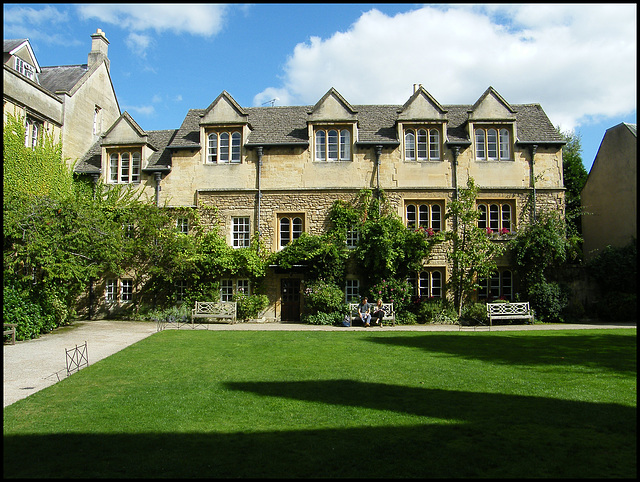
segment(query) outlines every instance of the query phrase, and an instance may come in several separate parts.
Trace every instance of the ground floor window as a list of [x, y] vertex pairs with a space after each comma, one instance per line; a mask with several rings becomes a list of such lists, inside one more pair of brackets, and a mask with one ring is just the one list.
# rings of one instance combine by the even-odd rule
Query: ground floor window
[[494, 299], [500, 299], [513, 300], [513, 281], [512, 272], [509, 270], [501, 270], [488, 277], [490, 278], [479, 279], [478, 300], [490, 301]]
[[220, 301], [233, 301], [233, 295], [236, 293], [243, 293], [248, 296], [250, 293], [250, 284], [249, 279], [222, 279], [220, 282]]
[[359, 280], [355, 279], [347, 279], [345, 286], [345, 300], [347, 303], [358, 302], [360, 299], [360, 291]]
[[431, 270], [424, 270], [409, 277], [408, 281], [412, 289], [412, 294], [417, 297], [422, 298], [441, 298], [443, 295], [443, 286], [444, 276], [442, 270], [438, 269]]
[[105, 301], [110, 303], [119, 302], [129, 303], [133, 300], [133, 279], [107, 279], [105, 285]]

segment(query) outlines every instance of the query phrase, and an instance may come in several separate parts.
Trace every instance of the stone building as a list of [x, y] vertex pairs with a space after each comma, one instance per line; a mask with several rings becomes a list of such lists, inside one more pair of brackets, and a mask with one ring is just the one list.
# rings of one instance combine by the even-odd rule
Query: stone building
[[637, 124], [620, 123], [606, 131], [581, 194], [582, 214], [583, 250], [587, 260], [591, 259], [607, 246], [624, 247], [637, 237]]
[[[480, 188], [478, 207], [483, 213], [482, 224], [496, 233], [516, 233], [541, 209], [565, 210], [562, 171], [562, 139], [539, 104], [510, 104], [490, 86], [473, 105], [442, 105], [420, 85], [416, 86], [404, 105], [351, 105], [336, 89], [330, 89], [314, 106], [242, 107], [225, 90], [206, 108], [189, 110], [179, 129], [145, 132], [126, 111], [116, 119], [76, 166], [76, 174], [102, 177], [106, 183], [137, 185], [161, 206], [217, 207], [228, 244], [243, 248], [256, 233], [269, 251], [277, 251], [304, 232], [320, 235], [327, 227], [329, 210], [335, 199], [353, 201], [362, 188], [382, 189], [406, 225], [430, 227], [435, 230], [450, 229], [445, 223], [446, 209], [458, 190], [465, 187], [470, 176]], [[296, 320], [299, 316], [304, 273], [271, 269], [265, 283], [271, 303], [265, 315], [266, 320]], [[443, 249], [438, 251], [412, 280], [416, 293], [425, 296], [447, 296], [443, 289], [450, 272]], [[519, 288], [508, 255], [499, 260], [499, 273], [484, 282], [479, 298], [498, 297], [513, 298]], [[245, 279], [221, 279], [223, 300], [238, 289], [251, 290]], [[117, 286], [131, 280], [110, 280], [95, 289], [99, 298], [118, 291]], [[362, 281], [350, 275], [345, 291], [357, 296]]]
[[3, 65], [3, 112], [5, 121], [8, 114], [25, 119], [26, 129], [25, 144], [31, 147], [40, 141], [44, 132], [51, 134], [56, 142], [62, 141], [63, 157], [72, 164], [86, 153], [99, 137], [121, 114], [109, 72], [108, 41], [104, 33], [99, 28], [92, 36], [91, 50], [88, 55], [87, 63], [72, 65], [41, 67], [38, 62], [28, 39], [4, 40]]

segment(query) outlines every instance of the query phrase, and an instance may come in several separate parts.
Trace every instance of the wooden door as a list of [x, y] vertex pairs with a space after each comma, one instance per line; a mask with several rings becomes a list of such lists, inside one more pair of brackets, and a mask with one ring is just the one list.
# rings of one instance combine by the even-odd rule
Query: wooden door
[[282, 322], [289, 321], [300, 322], [300, 280], [298, 279], [287, 278], [281, 280], [281, 318]]

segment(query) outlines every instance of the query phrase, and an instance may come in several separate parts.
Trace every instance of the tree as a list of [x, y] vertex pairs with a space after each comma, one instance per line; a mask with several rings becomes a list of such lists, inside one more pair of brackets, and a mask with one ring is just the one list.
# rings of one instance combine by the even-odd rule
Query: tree
[[447, 251], [448, 258], [452, 265], [452, 271], [449, 284], [454, 294], [454, 306], [460, 318], [463, 306], [469, 299], [473, 292], [479, 288], [478, 279], [485, 278], [497, 270], [496, 260], [506, 249], [505, 245], [498, 241], [493, 241], [487, 230], [478, 227], [479, 212], [476, 205], [476, 200], [478, 189], [473, 178], [469, 177], [466, 189], [460, 189], [458, 197], [449, 203], [445, 217], [447, 219], [452, 218], [454, 226], [452, 230], [447, 233], [447, 238], [452, 244], [451, 249]]
[[581, 219], [581, 192], [586, 182], [588, 175], [583, 163], [581, 156], [581, 136], [572, 132], [563, 132], [557, 127], [559, 133], [564, 139], [567, 142], [563, 148], [563, 174], [565, 191], [565, 213], [569, 237], [574, 236], [581, 236], [582, 232]]

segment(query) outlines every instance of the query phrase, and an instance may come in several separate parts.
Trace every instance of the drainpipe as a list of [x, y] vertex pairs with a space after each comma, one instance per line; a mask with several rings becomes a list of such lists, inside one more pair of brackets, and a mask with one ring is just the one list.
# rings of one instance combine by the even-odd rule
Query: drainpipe
[[380, 191], [380, 178], [379, 174], [380, 168], [380, 158], [382, 150], [382, 145], [375, 145], [375, 155], [376, 171], [377, 191], [378, 201], [379, 215], [381, 214]]
[[[452, 167], [452, 181], [454, 192], [454, 201], [457, 201], [459, 196], [458, 188], [457, 175], [458, 158], [460, 151], [460, 146], [453, 146], [452, 151], [453, 156]], [[458, 218], [456, 214], [453, 218], [453, 228], [454, 232], [457, 232], [458, 226]], [[454, 295], [454, 303], [457, 304], [461, 296], [461, 291], [459, 288]], [[454, 272], [458, 270], [458, 261], [456, 257], [454, 268]], [[458, 247], [454, 245], [454, 251]], [[456, 243], [455, 238], [454, 239], [454, 243]]]
[[533, 197], [532, 198], [532, 219], [535, 224], [536, 221], [536, 192], [535, 173], [534, 168], [535, 160], [535, 156], [538, 146], [537, 144], [532, 144], [530, 147], [531, 156], [530, 171], [531, 184]]
[[263, 152], [263, 146], [258, 146], [256, 150], [258, 158], [257, 163], [257, 191], [258, 189], [257, 198], [257, 202], [256, 225], [256, 233], [259, 241], [260, 237], [260, 223], [261, 201], [262, 196], [261, 187], [261, 172]]
[[155, 188], [155, 200], [156, 206], [159, 206], [159, 194], [161, 190], [160, 182], [161, 180], [162, 175], [159, 171], [154, 173], [154, 178], [156, 183]]

